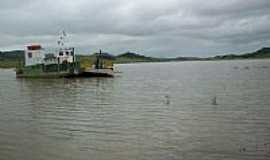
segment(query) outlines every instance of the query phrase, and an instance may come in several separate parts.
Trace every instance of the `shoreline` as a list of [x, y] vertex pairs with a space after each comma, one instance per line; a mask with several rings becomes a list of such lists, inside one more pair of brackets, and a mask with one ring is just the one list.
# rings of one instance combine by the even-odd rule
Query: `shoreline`
[[[127, 62], [123, 62], [117, 63], [119, 62], [115, 62], [116, 65], [131, 64], [139, 64], [144, 63], [142, 64], [149, 63], [173, 63], [180, 62], [178, 63], [185, 62], [214, 62], [221, 61], [219, 62], [224, 61], [244, 61], [261, 60], [270, 60], [270, 58], [250, 58], [244, 59], [238, 58], [240, 59], [209, 59], [187, 60], [180, 60], [176, 61], [178, 60], [158, 61], [141, 61]], [[1, 62], [0, 64], [0, 69], [5, 70], [9, 70], [16, 69], [16, 66], [1, 66]]]

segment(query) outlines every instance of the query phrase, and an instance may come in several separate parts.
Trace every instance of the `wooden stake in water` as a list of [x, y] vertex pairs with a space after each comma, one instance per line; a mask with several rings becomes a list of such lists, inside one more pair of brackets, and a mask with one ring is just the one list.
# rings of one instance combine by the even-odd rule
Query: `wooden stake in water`
[[169, 95], [167, 95], [165, 96], [166, 100], [166, 105], [169, 105], [170, 103], [170, 99]]
[[212, 100], [212, 105], [217, 105], [217, 97], [215, 95], [214, 98]]

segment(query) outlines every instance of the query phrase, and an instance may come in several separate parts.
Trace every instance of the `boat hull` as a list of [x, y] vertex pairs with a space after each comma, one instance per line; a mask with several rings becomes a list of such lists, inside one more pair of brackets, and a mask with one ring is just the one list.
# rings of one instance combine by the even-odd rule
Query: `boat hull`
[[96, 70], [82, 71], [74, 73], [66, 72], [53, 72], [47, 73], [43, 72], [37, 73], [17, 73], [16, 76], [18, 78], [68, 78], [85, 77], [114, 77], [114, 72], [112, 70], [102, 69], [98, 69]]
[[16, 74], [16, 77], [19, 78], [66, 78], [71, 77], [74, 75], [70, 73], [59, 73], [55, 72], [53, 73], [48, 73], [32, 74], [22, 74], [24, 73], [20, 74]]
[[90, 70], [86, 70], [80, 73], [80, 76], [83, 77], [114, 77], [114, 71], [111, 69], [94, 69]]

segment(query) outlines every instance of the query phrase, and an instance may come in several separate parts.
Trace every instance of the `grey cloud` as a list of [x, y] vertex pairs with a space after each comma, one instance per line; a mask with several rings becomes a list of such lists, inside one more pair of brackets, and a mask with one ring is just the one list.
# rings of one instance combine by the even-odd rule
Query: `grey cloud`
[[9, 0], [2, 0], [0, 3], [0, 49], [21, 49], [27, 44], [32, 42], [45, 44], [45, 46], [54, 47], [57, 35], [60, 30], [64, 29], [70, 34], [69, 38], [70, 45], [75, 45], [81, 53], [93, 52], [100, 48], [106, 49], [108, 51], [114, 53], [124, 52], [128, 50], [141, 52], [148, 55], [165, 57], [182, 56], [193, 56], [191, 55], [202, 56], [213, 55], [218, 53], [235, 52], [239, 52], [249, 50], [254, 50], [264, 45], [269, 45], [270, 34], [270, 0], [229, 0], [225, 1], [215, 0], [210, 0], [206, 1], [200, 0], [195, 1], [189, 0], [146, 0], [138, 0], [134, 1], [120, 0]]

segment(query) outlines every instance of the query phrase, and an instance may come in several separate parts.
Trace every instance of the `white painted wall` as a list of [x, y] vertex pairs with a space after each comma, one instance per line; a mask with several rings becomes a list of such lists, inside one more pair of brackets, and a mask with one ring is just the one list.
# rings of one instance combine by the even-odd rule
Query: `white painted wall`
[[[45, 56], [44, 52], [42, 51], [44, 50], [25, 50], [25, 66], [34, 66], [32, 65], [42, 64], [44, 60]], [[29, 57], [29, 53], [32, 53], [32, 57]]]
[[[61, 64], [62, 63], [65, 61], [69, 62], [70, 63], [74, 62], [73, 61], [73, 56], [71, 55], [72, 49], [63, 49], [61, 50], [63, 53], [63, 55], [58, 54], [57, 58], [58, 56]], [[70, 54], [66, 55], [66, 53], [67, 52]], [[60, 51], [59, 52], [60, 54]]]
[[[46, 51], [44, 49], [36, 50], [30, 50], [26, 49], [25, 52], [25, 66], [33, 66], [39, 64], [56, 64], [58, 63], [57, 60], [45, 62], [45, 57]], [[67, 63], [72, 63], [73, 61], [73, 56], [71, 55], [72, 49], [62, 49], [57, 53], [56, 51], [54, 54], [58, 59], [59, 57], [59, 62], [60, 64], [64, 62], [65, 61], [69, 62]], [[63, 52], [63, 55], [60, 55], [60, 51]], [[29, 56], [29, 53], [33, 54], [31, 55], [33, 56]], [[68, 52], [68, 54], [65, 53]]]

